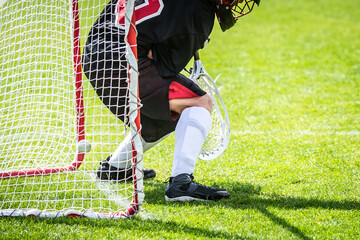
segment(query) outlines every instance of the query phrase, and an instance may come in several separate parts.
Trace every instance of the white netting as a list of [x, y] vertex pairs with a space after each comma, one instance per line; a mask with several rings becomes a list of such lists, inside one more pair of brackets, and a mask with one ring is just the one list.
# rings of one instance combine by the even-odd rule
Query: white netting
[[[51, 216], [70, 210], [80, 214], [92, 212], [110, 213], [123, 212], [129, 207], [134, 195], [133, 182], [121, 183], [98, 182], [96, 172], [100, 162], [110, 155], [117, 147], [124, 137], [127, 126], [102, 103], [88, 79], [83, 75], [82, 89], [85, 108], [85, 135], [92, 148], [86, 155], [78, 170], [66, 171], [78, 165], [83, 156], [77, 152], [76, 143], [82, 138], [81, 117], [80, 98], [81, 88], [75, 86], [74, 67], [74, 43], [76, 46], [77, 34], [73, 32], [76, 25], [73, 15], [78, 1], [79, 13], [80, 18], [81, 54], [87, 40], [90, 30], [104, 8], [108, 1], [98, 0], [91, 1], [85, 0], [74, 1], [70, 0], [7, 0], [0, 3], [0, 173], [3, 177], [7, 174], [20, 175], [29, 169], [34, 170], [26, 174], [30, 176], [16, 176], [11, 178], [0, 178], [0, 215], [11, 215], [11, 211], [20, 215], [30, 209], [39, 209], [44, 216], [46, 212], [55, 212]], [[127, 62], [124, 54], [127, 45], [119, 44], [119, 50], [124, 56], [118, 59], [119, 64], [115, 66], [125, 72], [118, 80], [125, 82], [127, 77]], [[36, 176], [30, 175], [45, 170], [62, 172]], [[129, 89], [126, 85], [121, 87], [128, 95]], [[125, 115], [119, 116], [128, 119], [128, 110]], [[102, 64], [97, 59], [95, 64]], [[124, 104], [129, 104], [127, 99]]]

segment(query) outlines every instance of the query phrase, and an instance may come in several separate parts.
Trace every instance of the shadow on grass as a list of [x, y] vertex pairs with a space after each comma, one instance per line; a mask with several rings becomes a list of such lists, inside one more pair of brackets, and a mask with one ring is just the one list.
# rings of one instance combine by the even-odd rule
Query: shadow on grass
[[[326, 209], [349, 210], [360, 210], [360, 202], [356, 201], [342, 201], [324, 200], [312, 198], [303, 198], [263, 193], [260, 186], [243, 183], [233, 183], [223, 186], [231, 192], [231, 198], [215, 202], [211, 201], [207, 202], [191, 202], [186, 204], [197, 206], [204, 205], [210, 208], [219, 206], [236, 209], [255, 209], [272, 221], [301, 239], [312, 239], [284, 218], [277, 216], [269, 211], [267, 207], [273, 207], [281, 209], [300, 209], [313, 208]], [[171, 234], [175, 237], [179, 234], [188, 234], [195, 237], [223, 239], [251, 239], [251, 237], [241, 236], [237, 234], [229, 233], [219, 230], [210, 230], [199, 227], [194, 227], [185, 222], [180, 223], [175, 221], [164, 221], [157, 219], [142, 219], [136, 217], [130, 220], [102, 220], [70, 218], [43, 219], [39, 218], [28, 218], [20, 217], [16, 219], [24, 224], [28, 224], [34, 226], [34, 228], [41, 228], [42, 224], [52, 225], [56, 228], [60, 225], [78, 226], [79, 227], [85, 226], [90, 230], [91, 228], [98, 229], [108, 228], [113, 230], [118, 229], [131, 231], [135, 229], [143, 236], [147, 236], [156, 238], [167, 237]], [[164, 190], [167, 184], [155, 180], [145, 181], [145, 186], [146, 202], [150, 204], [182, 206], [184, 203], [167, 203], [164, 199]]]
[[[233, 183], [223, 187], [229, 190], [231, 195], [230, 199], [227, 199], [215, 202], [204, 202], [198, 201], [190, 202], [191, 204], [198, 205], [209, 204], [217, 206], [219, 205], [227, 207], [244, 209], [249, 208], [257, 208], [261, 206], [267, 207], [271, 206], [279, 208], [292, 209], [317, 208], [324, 209], [349, 210], [360, 210], [360, 201], [342, 200], [343, 201], [330, 200], [326, 200], [315, 198], [303, 198], [299, 197], [283, 196], [275, 194], [270, 194], [261, 192], [261, 187], [245, 183]], [[158, 182], [154, 182], [152, 183], [145, 183], [145, 201], [152, 204], [165, 204], [164, 196], [166, 183]]]
[[[360, 202], [347, 200], [338, 201], [334, 200], [326, 200], [314, 198], [306, 198], [286, 196], [282, 196], [275, 194], [269, 194], [261, 192], [261, 187], [245, 183], [233, 183], [232, 185], [222, 186], [229, 190], [231, 195], [230, 199], [226, 199], [215, 202], [202, 202], [198, 201], [187, 203], [193, 205], [205, 205], [210, 207], [221, 206], [236, 209], [256, 209], [273, 222], [278, 225], [289, 231], [301, 239], [310, 239], [310, 237], [306, 236], [300, 229], [292, 225], [285, 219], [277, 216], [269, 211], [267, 207], [273, 207], [281, 209], [301, 209], [312, 208], [325, 209], [348, 210], [360, 210]], [[164, 191], [166, 184], [164, 183], [154, 183], [148, 185], [145, 191], [147, 203], [156, 204], [175, 204], [180, 205], [184, 203], [166, 203], [164, 199]]]
[[[117, 237], [120, 230], [121, 235], [127, 230], [132, 232], [134, 231], [141, 236], [147, 236], [146, 239], [170, 239], [178, 237], [177, 234], [186, 234], [191, 235], [195, 238], [200, 237], [203, 239], [237, 239], [244, 240], [249, 238], [240, 236], [236, 234], [231, 234], [223, 232], [223, 231], [209, 230], [202, 228], [190, 226], [187, 222], [180, 223], [173, 221], [165, 221], [154, 219], [148, 219], [144, 220], [140, 218], [135, 217], [130, 220], [128, 219], [112, 220], [103, 220], [80, 218], [68, 218], [64, 217], [60, 218], [44, 218], [22, 217], [17, 217], [16, 221], [21, 222], [21, 225], [31, 225], [33, 230], [36, 231], [44, 225], [53, 225], [54, 228], [68, 229], [69, 228], [79, 228], [86, 227], [88, 232], [95, 232], [100, 229], [107, 229], [105, 233], [108, 234], [110, 233], [111, 239]], [[62, 232], [61, 237], [68, 236], [73, 239], [72, 233]], [[98, 236], [94, 233], [91, 239]], [[135, 233], [132, 239], [137, 239]]]

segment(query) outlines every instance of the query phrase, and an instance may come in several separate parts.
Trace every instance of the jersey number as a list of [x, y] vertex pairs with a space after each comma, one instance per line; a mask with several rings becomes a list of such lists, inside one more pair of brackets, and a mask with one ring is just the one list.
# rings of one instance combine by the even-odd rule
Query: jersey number
[[[135, 10], [136, 24], [138, 24], [144, 21], [154, 17], [160, 15], [164, 5], [162, 0], [136, 0], [135, 3]], [[116, 6], [116, 25], [121, 28], [125, 28], [125, 8], [126, 0], [119, 0]]]

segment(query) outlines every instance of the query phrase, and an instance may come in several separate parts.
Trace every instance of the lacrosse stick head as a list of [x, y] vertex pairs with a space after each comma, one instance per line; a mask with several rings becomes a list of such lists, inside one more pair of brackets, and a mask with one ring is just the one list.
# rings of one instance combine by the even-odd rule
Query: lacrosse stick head
[[215, 82], [206, 74], [201, 74], [195, 81], [195, 83], [208, 93], [209, 93], [212, 98], [213, 102], [213, 109], [211, 113], [212, 122], [212, 126], [206, 138], [199, 156], [200, 160], [212, 160], [216, 158], [222, 154], [225, 150], [229, 142], [230, 136], [230, 126], [227, 112], [222, 98], [221, 97], [219, 90], [216, 86]]
[[193, 71], [190, 77], [194, 82], [211, 96], [213, 101], [213, 108], [211, 114], [212, 122], [212, 126], [207, 137], [206, 138], [200, 153], [198, 157], [202, 160], [212, 160], [216, 158], [222, 154], [226, 149], [230, 139], [230, 127], [229, 120], [227, 112], [225, 105], [218, 88], [215, 83], [219, 76], [214, 81], [205, 70], [200, 60], [198, 59], [194, 61]]

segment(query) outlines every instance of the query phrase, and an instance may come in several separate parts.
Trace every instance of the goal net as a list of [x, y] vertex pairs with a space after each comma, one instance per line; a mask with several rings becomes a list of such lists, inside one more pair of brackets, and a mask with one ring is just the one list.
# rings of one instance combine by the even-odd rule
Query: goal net
[[[140, 169], [142, 169], [142, 148], [139, 133], [139, 104], [137, 93], [136, 32], [131, 21], [134, 8], [134, 0], [105, 1], [101, 0], [2, 0], [0, 4], [0, 184], [0, 216], [33, 216], [46, 217], [77, 216], [97, 218], [121, 218], [135, 215], [140, 210], [144, 195]], [[110, 86], [113, 98], [117, 99], [117, 106], [125, 109], [123, 113], [115, 113], [109, 110], [112, 106], [99, 97], [99, 89], [84, 74], [84, 49], [88, 39], [92, 40], [89, 48], [98, 49], [105, 38], [110, 45], [116, 44], [113, 68], [121, 73], [116, 81], [121, 82], [119, 86]], [[133, 150], [128, 154], [132, 157], [132, 181], [114, 182], [100, 181], [96, 174], [100, 162], [112, 154], [127, 134], [131, 134], [133, 141]], [[116, 26], [120, 35], [113, 40], [98, 31], [96, 36], [91, 36], [94, 23], [98, 22], [97, 28], [107, 28], [109, 24], [97, 20], [107, 5], [108, 9], [115, 9], [116, 19], [122, 18], [124, 22]], [[85, 154], [77, 148], [78, 142], [85, 139], [91, 144], [91, 150]], [[103, 56], [98, 52], [99, 57], [92, 63], [95, 69], [103, 63]], [[96, 78], [97, 83], [105, 81], [106, 76], [99, 74]]]

